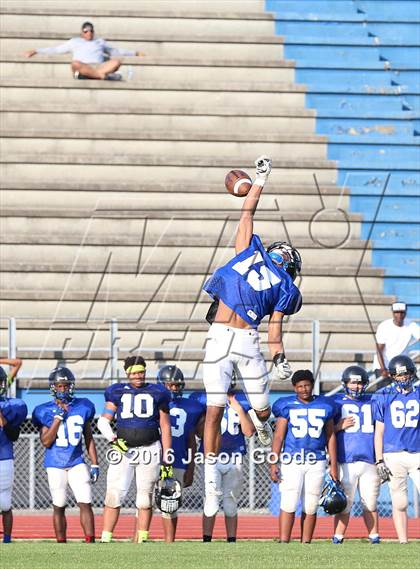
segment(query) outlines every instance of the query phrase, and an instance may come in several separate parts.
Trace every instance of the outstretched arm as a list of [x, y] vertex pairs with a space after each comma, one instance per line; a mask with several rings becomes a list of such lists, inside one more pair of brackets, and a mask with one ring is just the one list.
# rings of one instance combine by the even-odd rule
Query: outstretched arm
[[22, 365], [22, 360], [19, 358], [0, 358], [0, 365], [8, 365], [12, 367], [11, 371], [9, 372], [8, 377], [9, 385], [12, 383]]
[[253, 218], [265, 183], [271, 171], [271, 159], [262, 155], [261, 157], [256, 160], [256, 178], [251, 188], [244, 201], [236, 237], [235, 246], [236, 255], [247, 248], [250, 244], [253, 232]]

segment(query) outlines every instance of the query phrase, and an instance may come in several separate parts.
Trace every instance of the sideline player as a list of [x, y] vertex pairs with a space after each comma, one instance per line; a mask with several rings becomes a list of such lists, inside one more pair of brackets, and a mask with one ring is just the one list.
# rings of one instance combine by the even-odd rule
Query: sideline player
[[[233, 381], [227, 395], [228, 400], [221, 423], [221, 442], [219, 455], [214, 458], [215, 467], [210, 474], [205, 471], [205, 493], [203, 519], [203, 542], [211, 542], [216, 518], [219, 508], [219, 501], [222, 500], [227, 538], [227, 542], [236, 542], [238, 520], [237, 509], [237, 503], [241, 493], [243, 482], [243, 459], [246, 453], [246, 446], [245, 437], [250, 437], [254, 434], [256, 429], [249, 415], [250, 406], [246, 397], [242, 391], [234, 392], [235, 382]], [[190, 398], [206, 403], [206, 393], [193, 393]]]
[[[279, 521], [281, 542], [289, 542], [299, 501], [302, 500], [301, 530], [301, 543], [311, 543], [316, 522], [318, 504], [326, 472], [326, 446], [328, 450], [330, 465], [330, 476], [334, 481], [338, 481], [336, 442], [333, 419], [335, 411], [334, 403], [330, 398], [313, 395], [314, 379], [311, 370], [297, 370], [291, 377], [296, 396], [279, 398], [273, 405], [273, 413], [277, 420], [271, 451], [279, 458], [278, 464], [271, 464], [271, 481], [280, 482], [281, 500], [281, 509]], [[280, 454], [284, 443], [283, 455]]]
[[369, 378], [366, 370], [359, 366], [349, 366], [342, 372], [342, 382], [345, 393], [335, 396], [336, 413], [334, 417], [337, 446], [340, 480], [347, 499], [347, 507], [342, 513], [336, 514], [334, 522], [334, 535], [332, 540], [333, 544], [343, 544], [344, 535], [348, 525], [356, 488], [358, 489], [363, 509], [363, 516], [371, 544], [379, 544], [377, 501], [380, 487], [380, 482], [375, 465], [374, 444], [374, 425], [372, 411], [372, 395], [365, 393], [369, 383]]
[[[185, 385], [184, 375], [180, 369], [173, 365], [166, 365], [159, 370], [157, 377], [158, 383], [162, 384], [170, 392], [171, 400], [169, 404], [172, 440], [172, 446], [174, 458], [173, 467], [173, 475], [183, 487], [189, 487], [193, 484], [196, 448], [196, 441], [195, 434], [198, 424], [204, 416], [206, 409], [204, 405], [197, 400], [184, 397], [183, 392]], [[171, 514], [162, 512], [162, 518], [165, 538], [165, 542], [173, 542], [175, 538], [177, 525], [177, 512]]]
[[0, 364], [12, 366], [11, 370], [8, 375], [0, 365], [0, 510], [2, 514], [3, 530], [3, 543], [10, 543], [13, 524], [12, 501], [12, 493], [14, 477], [14, 466], [13, 443], [17, 441], [20, 433], [20, 427], [27, 415], [28, 410], [26, 404], [20, 399], [7, 397], [7, 391], [17, 374], [22, 364], [22, 360], [18, 359], [0, 358]]
[[[137, 487], [136, 504], [138, 511], [138, 543], [147, 541], [152, 517], [152, 499], [154, 486], [159, 476], [163, 449], [163, 463], [167, 462], [171, 448], [171, 429], [169, 411], [170, 395], [160, 386], [146, 382], [146, 361], [140, 356], [129, 356], [123, 364], [128, 379], [128, 383], [117, 383], [108, 387], [105, 392], [105, 408], [98, 422], [98, 429], [111, 445], [111, 449], [106, 454], [110, 463], [107, 474], [107, 484], [101, 541], [107, 543], [112, 541], [112, 534], [119, 517], [121, 503], [127, 494], [135, 473]], [[116, 433], [112, 430], [111, 423], [115, 416]]]
[[420, 493], [420, 435], [419, 420], [420, 398], [420, 387], [412, 386], [417, 378], [415, 365], [407, 355], [400, 355], [391, 359], [388, 366], [389, 373], [393, 382], [390, 386], [374, 394], [375, 444], [376, 463], [379, 477], [383, 483], [388, 481], [391, 495], [393, 514], [393, 519], [399, 542], [405, 544], [408, 540], [408, 518], [407, 514], [408, 498], [407, 477], [410, 476], [418, 493]]
[[269, 390], [267, 369], [259, 344], [258, 326], [265, 316], [269, 315], [268, 336], [269, 347], [273, 359], [275, 376], [281, 380], [288, 379], [292, 373], [286, 358], [282, 335], [282, 323], [284, 315], [294, 314], [300, 309], [302, 301], [300, 293], [293, 281], [301, 269], [301, 259], [297, 250], [283, 242], [276, 242], [265, 249], [259, 236], [253, 234], [253, 218], [263, 189], [271, 170], [271, 159], [261, 156], [256, 162], [256, 178], [243, 204], [235, 244], [236, 256], [222, 267], [218, 268], [204, 286], [204, 290], [214, 299], [212, 314], [208, 321], [213, 321], [207, 336], [205, 357], [203, 364], [203, 378], [207, 395], [207, 410], [204, 435], [204, 445], [206, 456], [205, 470], [211, 468], [210, 457], [217, 455], [220, 438], [220, 425], [227, 400], [227, 392], [231, 382], [233, 365], [235, 364], [252, 408], [250, 413], [262, 445], [271, 444], [272, 434], [268, 421], [271, 411], [268, 395]]
[[[91, 422], [95, 414], [95, 408], [92, 402], [85, 398], [74, 398], [75, 380], [73, 373], [66, 366], [53, 369], [49, 377], [50, 390], [54, 400], [37, 406], [33, 411], [32, 422], [39, 429], [41, 442], [45, 449], [44, 465], [47, 472], [49, 487], [53, 504], [53, 522], [57, 543], [65, 543], [67, 526], [65, 514], [67, 486], [70, 486], [80, 510], [80, 521], [85, 537], [86, 543], [93, 543], [95, 539], [94, 518], [91, 503], [91, 483], [96, 483], [99, 473], [95, 443], [92, 435]], [[90, 472], [84, 461], [82, 442], [82, 434], [91, 463]]]

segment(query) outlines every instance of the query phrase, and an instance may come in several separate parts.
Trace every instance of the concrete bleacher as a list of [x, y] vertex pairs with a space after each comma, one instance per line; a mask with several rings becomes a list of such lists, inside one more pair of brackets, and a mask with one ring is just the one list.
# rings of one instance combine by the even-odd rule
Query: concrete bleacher
[[296, 3], [268, 0], [265, 7], [276, 14], [276, 33], [284, 37], [285, 56], [295, 61], [297, 80], [307, 86], [306, 106], [317, 111], [316, 132], [328, 136], [328, 158], [337, 161], [338, 181], [350, 188], [350, 211], [363, 214], [362, 237], [372, 242], [372, 265], [385, 269], [384, 291], [407, 301], [410, 305], [410, 316], [418, 318], [420, 314], [419, 293], [420, 256], [418, 252], [420, 207], [419, 197], [420, 179], [419, 119], [420, 81], [420, 6], [418, 2], [397, 0], [344, 2], [321, 2], [306, 0]]
[[[337, 137], [349, 137], [351, 129], [365, 129], [364, 116], [370, 114], [370, 128], [377, 119], [362, 92], [365, 70], [378, 72], [377, 89], [382, 90], [382, 67], [375, 59], [378, 48], [374, 44], [352, 93], [344, 92], [365, 115], [345, 114], [341, 104], [343, 92], [328, 93], [328, 83], [313, 65], [303, 66], [288, 50], [292, 46], [275, 34], [281, 24], [277, 9], [261, 0], [204, 2], [140, 2], [119, 2], [118, 10], [102, 0], [67, 3], [3, 1], [0, 36], [2, 87], [2, 108], [1, 315], [17, 317], [17, 353], [26, 359], [20, 386], [44, 387], [48, 370], [58, 361], [67, 362], [90, 389], [110, 381], [109, 319], [118, 319], [120, 357], [138, 349], [150, 359], [152, 372], [164, 361], [178, 360], [195, 387], [200, 387], [208, 298], [200, 292], [207, 275], [232, 253], [234, 232], [242, 202], [226, 194], [223, 182], [227, 169], [238, 167], [253, 172], [253, 160], [263, 152], [273, 155], [274, 169], [257, 212], [255, 228], [267, 244], [277, 239], [289, 239], [302, 251], [304, 269], [300, 284], [304, 297], [304, 308], [285, 326], [287, 354], [294, 367], [310, 367], [312, 342], [311, 319], [321, 320], [322, 378], [337, 378], [342, 367], [358, 360], [369, 368], [375, 346], [372, 332], [377, 322], [387, 317], [394, 294], [384, 294], [384, 269], [372, 265], [372, 249], [363, 214], [375, 211], [375, 193], [356, 195], [337, 167], [350, 160]], [[145, 51], [145, 58], [126, 58], [121, 70], [125, 79], [131, 66], [132, 79], [121, 82], [73, 81], [69, 71], [69, 56], [23, 58], [24, 49], [57, 44], [77, 34], [82, 20], [92, 20], [98, 33], [117, 45]], [[415, 145], [397, 101], [400, 95], [372, 94], [372, 101], [388, 101], [383, 121], [394, 120], [399, 142], [388, 150], [393, 160], [402, 147], [415, 163]], [[341, 59], [355, 65], [364, 47], [348, 45]], [[383, 147], [372, 132], [368, 141], [370, 164]], [[346, 143], [351, 153], [366, 147], [362, 133]], [[7, 320], [0, 321], [3, 355], [7, 345]], [[332, 69], [331, 87], [341, 83], [343, 71]], [[349, 26], [341, 11], [334, 25]], [[318, 59], [325, 45], [312, 51]], [[396, 187], [404, 188], [405, 172]], [[342, 7], [353, 2], [328, 2]], [[307, 26], [309, 38], [318, 32]], [[314, 110], [313, 100], [325, 101]], [[291, 36], [296, 39], [300, 26], [296, 26]], [[355, 209], [355, 199], [365, 200]]]

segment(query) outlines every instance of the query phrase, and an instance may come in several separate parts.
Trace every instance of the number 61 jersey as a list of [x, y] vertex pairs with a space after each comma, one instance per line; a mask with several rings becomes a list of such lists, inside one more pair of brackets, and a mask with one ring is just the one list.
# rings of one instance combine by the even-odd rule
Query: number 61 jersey
[[[52, 446], [45, 449], [44, 464], [45, 467], [61, 468], [70, 468], [76, 465], [84, 462], [82, 441], [82, 437], [85, 424], [93, 419], [95, 415], [95, 408], [92, 402], [85, 398], [74, 398], [68, 405], [68, 411], [58, 430], [56, 439]], [[54, 400], [49, 402], [39, 405], [34, 410], [32, 416], [32, 423], [39, 429], [44, 427], [50, 428], [59, 409]]]
[[336, 407], [336, 413], [333, 419], [336, 425], [340, 420], [350, 416], [354, 418], [354, 425], [345, 429], [340, 430], [336, 433], [337, 441], [337, 457], [339, 463], [351, 463], [359, 461], [374, 464], [375, 460], [374, 449], [374, 426], [372, 414], [372, 395], [365, 395], [359, 399], [354, 399], [349, 397], [345, 394], [338, 394], [334, 400]]
[[296, 313], [301, 309], [302, 299], [299, 290], [293, 283], [291, 276], [272, 261], [264, 248], [259, 236], [253, 235], [250, 245], [222, 267], [218, 268], [209, 280], [204, 284], [204, 290], [214, 299], [219, 299], [230, 308], [251, 326], [256, 328], [264, 317], [278, 311], [288, 315]]
[[374, 405], [373, 410], [375, 420], [384, 423], [383, 450], [386, 453], [406, 451], [411, 453], [420, 452], [420, 435], [419, 420], [420, 398], [420, 386], [415, 387], [408, 393], [402, 393], [393, 386], [390, 386], [376, 392], [373, 398]]

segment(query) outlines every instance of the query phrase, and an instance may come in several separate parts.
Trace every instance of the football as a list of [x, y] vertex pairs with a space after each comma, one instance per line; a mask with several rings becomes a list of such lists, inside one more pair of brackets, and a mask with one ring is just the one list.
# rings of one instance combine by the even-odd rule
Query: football
[[243, 197], [247, 195], [252, 185], [252, 181], [249, 176], [245, 171], [239, 170], [232, 170], [225, 176], [225, 185], [228, 192], [237, 197]]

